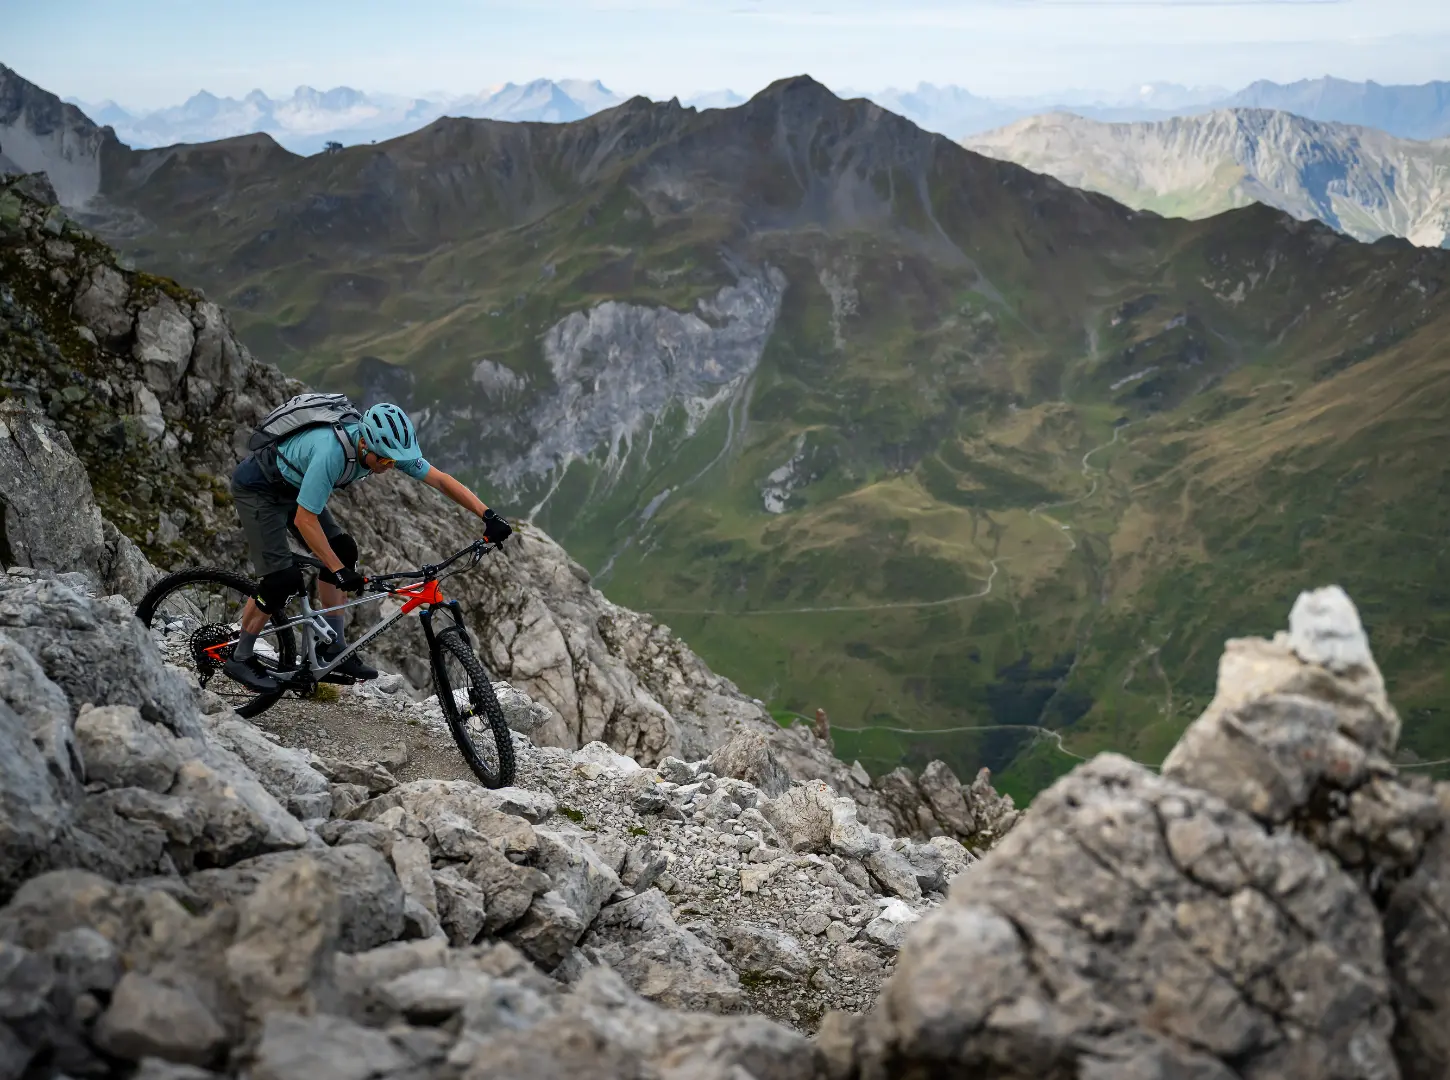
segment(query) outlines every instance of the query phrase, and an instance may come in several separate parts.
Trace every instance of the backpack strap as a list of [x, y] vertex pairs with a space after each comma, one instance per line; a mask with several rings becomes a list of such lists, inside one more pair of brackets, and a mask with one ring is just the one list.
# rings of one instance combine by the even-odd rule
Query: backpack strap
[[332, 426], [332, 431], [339, 441], [343, 450], [346, 466], [334, 488], [344, 488], [360, 478], [360, 474], [363, 470], [358, 459], [356, 441], [348, 436], [342, 424], [338, 423]]

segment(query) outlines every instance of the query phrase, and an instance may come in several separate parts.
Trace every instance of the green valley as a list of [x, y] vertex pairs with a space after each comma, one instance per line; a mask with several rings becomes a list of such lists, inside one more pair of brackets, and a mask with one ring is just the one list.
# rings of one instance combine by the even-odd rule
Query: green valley
[[1406, 744], [1423, 759], [1449, 757], [1450, 573], [1450, 255], [1391, 240], [1367, 246], [1257, 205], [1199, 221], [1164, 220], [960, 148], [864, 101], [841, 101], [809, 79], [792, 79], [734, 109], [703, 112], [638, 99], [567, 126], [445, 119], [399, 140], [300, 159], [261, 136], [142, 152], [111, 145], [90, 220], [143, 267], [187, 280], [227, 306], [250, 349], [321, 386], [400, 400], [418, 417], [431, 456], [555, 534], [613, 601], [658, 614], [711, 664], [783, 715], [828, 709], [841, 755], [877, 772], [942, 756], [963, 776], [987, 763], [1018, 796], [1106, 747], [1155, 764], [1209, 697], [1224, 637], [1273, 629], [1298, 590], [1336, 580], [1357, 600], [1406, 720]]

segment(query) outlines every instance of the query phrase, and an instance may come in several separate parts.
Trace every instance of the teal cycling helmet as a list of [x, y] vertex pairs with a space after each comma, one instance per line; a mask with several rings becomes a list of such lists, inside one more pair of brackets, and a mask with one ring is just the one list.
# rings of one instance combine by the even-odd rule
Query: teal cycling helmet
[[422, 456], [413, 424], [406, 413], [394, 403], [380, 403], [368, 409], [362, 417], [362, 427], [367, 449], [380, 456], [403, 462], [415, 461]]

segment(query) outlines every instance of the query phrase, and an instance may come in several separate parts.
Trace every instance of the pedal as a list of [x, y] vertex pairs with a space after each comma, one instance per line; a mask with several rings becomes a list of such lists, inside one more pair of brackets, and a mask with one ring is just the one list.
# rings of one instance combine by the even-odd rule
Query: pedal
[[344, 686], [356, 685], [357, 681], [353, 677], [337, 673], [330, 673], [320, 678], [320, 682]]

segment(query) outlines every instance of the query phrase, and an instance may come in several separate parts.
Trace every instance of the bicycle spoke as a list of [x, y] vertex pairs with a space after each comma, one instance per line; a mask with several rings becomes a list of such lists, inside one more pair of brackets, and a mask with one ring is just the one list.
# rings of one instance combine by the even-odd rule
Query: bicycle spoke
[[[193, 673], [202, 687], [218, 695], [242, 715], [253, 715], [265, 708], [277, 695], [261, 695], [228, 677], [223, 669], [239, 637], [241, 613], [249, 597], [249, 582], [240, 576], [218, 571], [203, 570], [180, 573], [157, 583], [138, 609], [165, 661]], [[293, 650], [290, 631], [269, 629], [257, 641], [254, 652], [265, 668], [284, 671], [293, 665]]]

